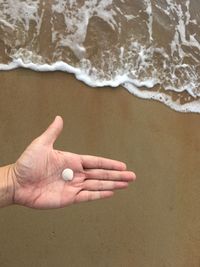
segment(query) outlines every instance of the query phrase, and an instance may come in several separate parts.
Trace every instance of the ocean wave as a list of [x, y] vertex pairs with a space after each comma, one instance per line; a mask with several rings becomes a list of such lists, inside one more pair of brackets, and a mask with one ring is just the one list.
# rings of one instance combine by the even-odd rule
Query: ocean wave
[[20, 67], [28, 68], [38, 71], [52, 71], [59, 70], [74, 73], [78, 79], [93, 87], [110, 86], [115, 87], [121, 85], [133, 94], [141, 98], [157, 100], [164, 103], [173, 109], [183, 112], [195, 112], [200, 113], [200, 13], [200, 4], [195, 0], [162, 0], [158, 1], [146, 0], [141, 1], [123, 0], [90, 0], [86, 1], [66, 0], [41, 1], [36, 0], [0, 0], [0, 70], [8, 70]]

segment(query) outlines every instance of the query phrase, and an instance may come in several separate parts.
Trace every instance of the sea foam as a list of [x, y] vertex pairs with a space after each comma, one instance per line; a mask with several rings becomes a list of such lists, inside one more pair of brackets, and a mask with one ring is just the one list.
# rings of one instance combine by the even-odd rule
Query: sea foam
[[121, 85], [131, 93], [141, 98], [157, 100], [164, 103], [173, 109], [183, 112], [195, 112], [200, 113], [200, 16], [200, 4], [195, 0], [164, 0], [160, 1], [144, 0], [140, 1], [124, 0], [88, 0], [83, 1], [73, 0], [55, 0], [51, 1], [27, 0], [0, 0], [0, 70], [9, 70], [20, 67], [32, 69], [36, 71], [54, 71], [59, 70], [75, 74], [76, 78], [94, 87], [110, 86], [115, 87]]

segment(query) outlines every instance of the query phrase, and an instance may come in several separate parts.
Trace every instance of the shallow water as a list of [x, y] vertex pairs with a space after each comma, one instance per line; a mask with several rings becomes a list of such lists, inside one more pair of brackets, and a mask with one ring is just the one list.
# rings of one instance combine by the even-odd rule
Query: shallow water
[[141, 1], [125, 0], [53, 0], [49, 1], [29, 0], [0, 0], [0, 70], [6, 70], [21, 67], [29, 68], [40, 71], [48, 71], [60, 70], [74, 73], [76, 77], [91, 86], [102, 86], [109, 85], [114, 87], [119, 85], [123, 86], [132, 93], [140, 97], [148, 99], [155, 99], [164, 103], [176, 110], [186, 112], [200, 112], [200, 3], [196, 0], [188, 0], [184, 1], [178, 0], [145, 0]]

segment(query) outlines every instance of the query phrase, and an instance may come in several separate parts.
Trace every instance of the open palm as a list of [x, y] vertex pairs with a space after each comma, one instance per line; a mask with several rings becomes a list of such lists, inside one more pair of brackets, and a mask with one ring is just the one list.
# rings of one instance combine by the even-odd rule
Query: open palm
[[[131, 172], [126, 171], [126, 166], [124, 163], [108, 159], [98, 157], [83, 155], [79, 155], [67, 152], [60, 151], [53, 149], [53, 144], [61, 132], [63, 127], [63, 121], [61, 117], [57, 116], [55, 120], [43, 134], [32, 142], [14, 165], [14, 202], [23, 205], [34, 208], [46, 209], [63, 207], [74, 203], [92, 200], [109, 197], [113, 195], [113, 190], [118, 189], [126, 188], [129, 182], [133, 181], [135, 178], [135, 174]], [[62, 171], [67, 168], [74, 170], [74, 179], [68, 183], [62, 179]]]

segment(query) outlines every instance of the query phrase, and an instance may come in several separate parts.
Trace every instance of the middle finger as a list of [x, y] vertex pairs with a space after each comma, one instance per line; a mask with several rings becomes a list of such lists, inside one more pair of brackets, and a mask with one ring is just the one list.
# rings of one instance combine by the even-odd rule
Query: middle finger
[[84, 171], [85, 177], [87, 179], [96, 179], [103, 180], [120, 181], [125, 181], [130, 182], [134, 180], [135, 180], [136, 177], [134, 173], [129, 171], [114, 171], [110, 170], [94, 169], [89, 169]]

